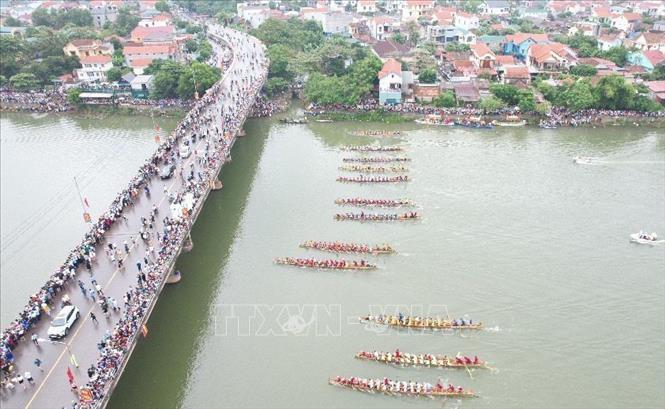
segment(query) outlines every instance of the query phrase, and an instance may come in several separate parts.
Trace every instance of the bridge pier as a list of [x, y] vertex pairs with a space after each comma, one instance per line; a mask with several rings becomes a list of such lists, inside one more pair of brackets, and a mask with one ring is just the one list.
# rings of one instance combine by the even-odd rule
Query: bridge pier
[[189, 233], [183, 245], [183, 251], [187, 252], [191, 252], [191, 251], [193, 248], [193, 241], [190, 234]]
[[211, 190], [213, 191], [217, 191], [222, 189], [223, 187], [223, 185], [221, 181], [217, 179], [211, 181]]

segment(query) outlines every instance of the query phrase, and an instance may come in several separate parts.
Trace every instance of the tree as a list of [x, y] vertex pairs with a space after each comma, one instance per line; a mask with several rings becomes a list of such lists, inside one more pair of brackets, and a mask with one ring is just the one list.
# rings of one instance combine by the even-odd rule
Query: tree
[[595, 107], [597, 102], [595, 95], [594, 97], [593, 87], [588, 79], [578, 81], [563, 92], [563, 101], [558, 101], [573, 111], [577, 111], [585, 109], [589, 109]]
[[392, 39], [395, 42], [401, 44], [405, 44], [407, 39], [401, 32], [397, 32], [393, 34]]
[[437, 63], [433, 55], [426, 50], [422, 48], [418, 48], [414, 50], [413, 55], [414, 62], [413, 67], [418, 73], [424, 70], [430, 69], [435, 70], [437, 69]]
[[170, 98], [174, 98], [178, 97], [178, 89], [180, 76], [184, 69], [184, 66], [175, 62], [168, 60], [154, 60], [144, 72], [154, 75], [153, 89], [151, 95], [155, 98], [159, 99]]
[[19, 27], [23, 26], [23, 23], [19, 20], [11, 16], [8, 16], [4, 21], [4, 25], [8, 27]]
[[545, 102], [539, 103], [536, 106], [535, 112], [541, 115], [545, 115], [551, 112], [552, 104], [547, 101], [543, 101]]
[[518, 90], [517, 88], [511, 85], [498, 84], [494, 84], [490, 86], [490, 92], [495, 96], [505, 103], [510, 106], [514, 106], [519, 103]]
[[503, 101], [493, 96], [484, 98], [480, 101], [479, 106], [484, 112], [493, 112], [498, 110], [504, 107], [505, 105]]
[[7, 80], [7, 79], [4, 75], [0, 75], [0, 86], [4, 86], [6, 84]]
[[31, 18], [34, 26], [44, 26], [56, 29], [60, 29], [69, 24], [80, 27], [93, 26], [93, 17], [89, 10], [85, 9], [74, 8], [70, 10], [50, 10], [39, 8], [32, 13]]
[[121, 68], [115, 66], [113, 67], [107, 71], [106, 76], [108, 81], [111, 82], [115, 82], [119, 81], [122, 77], [123, 73]]
[[159, 1], [155, 3], [155, 9], [158, 11], [165, 13], [170, 11], [170, 7], [167, 2], [163, 0], [159, 0]]
[[290, 48], [280, 44], [275, 44], [268, 47], [268, 56], [270, 61], [269, 70], [269, 77], [280, 77], [289, 80], [295, 77], [289, 62], [294, 58], [294, 54]]
[[593, 76], [597, 73], [597, 69], [594, 67], [590, 65], [586, 64], [580, 64], [572, 67], [571, 66], [570, 73], [573, 75], [587, 77]]
[[289, 88], [289, 82], [284, 79], [280, 77], [276, 77], [272, 78], [269, 78], [264, 85], [263, 90], [268, 97], [272, 97], [281, 93], [285, 91]]
[[10, 78], [9, 81], [10, 85], [16, 90], [21, 91], [26, 91], [36, 89], [39, 87], [40, 83], [38, 79], [34, 74], [30, 73], [18, 73]]
[[115, 22], [112, 26], [114, 33], [122, 37], [129, 35], [133, 29], [137, 26], [140, 20], [140, 16], [134, 15], [128, 7], [122, 7], [118, 9], [117, 17]]
[[631, 102], [637, 94], [635, 88], [630, 84], [626, 83], [623, 77], [616, 75], [610, 75], [602, 78], [594, 89], [594, 95], [597, 99], [598, 108], [615, 110], [630, 109]]
[[408, 34], [409, 41], [413, 46], [417, 45], [420, 39], [420, 26], [414, 21], [410, 21], [406, 23], [406, 30]]
[[80, 88], [70, 88], [67, 93], [67, 98], [69, 102], [75, 105], [79, 105], [81, 103], [81, 99], [80, 95], [82, 91], [81, 90]]
[[437, 75], [436, 71], [430, 68], [427, 68], [419, 73], [418, 78], [421, 83], [425, 83], [430, 84], [435, 83], [437, 80]]
[[518, 91], [517, 100], [518, 98], [518, 106], [521, 112], [533, 112], [536, 108], [536, 104], [534, 96], [532, 91], [528, 89], [522, 89]]
[[467, 44], [457, 43], [450, 43], [445, 46], [445, 50], [451, 52], [460, 52], [469, 51], [471, 47]]
[[184, 69], [179, 77], [177, 91], [178, 96], [183, 99], [188, 99], [195, 95], [195, 90], [200, 95], [204, 95], [202, 94], [221, 78], [221, 73], [219, 69], [200, 62], [192, 62], [189, 66]]
[[124, 65], [125, 61], [124, 55], [120, 53], [120, 54], [114, 52], [114, 53], [112, 56], [112, 63], [114, 67], [121, 67]]
[[452, 107], [456, 106], [456, 100], [454, 95], [452, 91], [447, 91], [432, 99], [432, 103], [437, 107]]
[[622, 67], [626, 64], [629, 52], [629, 50], [621, 46], [613, 47], [606, 51], [599, 54], [600, 57], [608, 59], [612, 61], [619, 66]]

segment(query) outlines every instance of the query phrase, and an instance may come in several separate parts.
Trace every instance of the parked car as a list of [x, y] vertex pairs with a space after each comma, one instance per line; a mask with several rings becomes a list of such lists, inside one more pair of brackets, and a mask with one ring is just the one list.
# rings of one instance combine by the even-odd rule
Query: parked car
[[189, 145], [187, 144], [181, 144], [179, 148], [179, 151], [180, 157], [184, 159], [190, 156], [191, 152], [191, 149]]
[[174, 164], [170, 164], [163, 167], [160, 172], [160, 178], [163, 179], [168, 179], [172, 177], [175, 171], [176, 167]]
[[49, 339], [59, 339], [65, 337], [69, 332], [73, 325], [80, 316], [80, 310], [75, 306], [71, 305], [67, 305], [62, 308], [51, 324], [47, 332]]

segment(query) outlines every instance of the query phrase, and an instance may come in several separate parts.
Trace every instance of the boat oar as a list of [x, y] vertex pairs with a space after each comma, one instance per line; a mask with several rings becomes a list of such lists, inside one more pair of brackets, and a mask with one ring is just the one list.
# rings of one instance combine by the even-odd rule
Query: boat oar
[[[472, 380], [473, 378], [472, 374], [466, 363], [464, 359], [462, 359], [462, 361], [466, 370], [471, 378]], [[460, 352], [458, 352], [457, 357], [460, 357]]]

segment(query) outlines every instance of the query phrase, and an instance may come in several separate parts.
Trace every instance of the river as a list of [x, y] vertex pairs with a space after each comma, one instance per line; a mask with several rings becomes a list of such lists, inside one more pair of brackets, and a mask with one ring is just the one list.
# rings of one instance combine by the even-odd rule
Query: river
[[[406, 380], [442, 380], [477, 390], [480, 399], [447, 402], [446, 407], [481, 408], [622, 407], [661, 407], [665, 405], [665, 248], [629, 244], [628, 235], [643, 228], [665, 235], [665, 135], [647, 128], [478, 130], [418, 128], [412, 126], [351, 123], [284, 125], [272, 120], [251, 120], [232, 152], [233, 161], [222, 170], [223, 190], [210, 197], [193, 230], [194, 249], [177, 261], [184, 280], [165, 289], [149, 322], [149, 336], [138, 345], [109, 406], [114, 407], [294, 407], [441, 408], [441, 402], [361, 394], [326, 385], [329, 375], [388, 377]], [[47, 206], [54, 194], [38, 189], [25, 189], [7, 198], [6, 186], [44, 183], [45, 172], [56, 193], [72, 184], [68, 168], [107, 137], [65, 148], [59, 160], [50, 148], [36, 150], [29, 145], [40, 128], [53, 139], [73, 138], [73, 133], [61, 132], [64, 123], [74, 127], [66, 117], [52, 124], [17, 125], [38, 120], [22, 114], [7, 125], [3, 116], [2, 212], [4, 248], [6, 219], [15, 212], [30, 215]], [[405, 147], [413, 180], [407, 184], [383, 186], [336, 183], [343, 157], [356, 155], [339, 152], [339, 145], [373, 141]], [[274, 256], [328, 256], [298, 248], [303, 240], [332, 240], [391, 244], [399, 254], [369, 258], [381, 267], [373, 272], [323, 272], [272, 265]], [[415, 313], [432, 309], [483, 321], [489, 330], [478, 333], [424, 334], [372, 330], [358, 324], [355, 317], [396, 305]], [[475, 371], [472, 378], [463, 371], [387, 367], [354, 359], [357, 350], [390, 350], [399, 347], [402, 351], [476, 355], [487, 360], [499, 371]], [[423, 215], [422, 221], [390, 224], [333, 221], [332, 214], [348, 210], [334, 205], [334, 198], [355, 196], [414, 199]], [[54, 243], [32, 248], [31, 268], [2, 269], [3, 322], [7, 305], [5, 283], [20, 273], [44, 278], [64, 254], [50, 261], [40, 255]], [[146, 153], [152, 150], [149, 128], [139, 132], [133, 126], [111, 133], [125, 142]], [[403, 137], [383, 139], [353, 137], [349, 131], [368, 128], [405, 130]], [[62, 236], [81, 233], [79, 199], [72, 195], [68, 216]], [[139, 158], [113, 186], [108, 182], [108, 200], [94, 199], [95, 204], [107, 203], [138, 164]], [[85, 190], [104, 185], [117, 174], [106, 170], [93, 175]], [[15, 172], [19, 162], [51, 164], [40, 171]], [[596, 165], [574, 165], [571, 159], [575, 155], [597, 156]], [[5, 138], [15, 146], [14, 164], [5, 165]], [[35, 232], [44, 241], [60, 235]], [[23, 211], [26, 202], [36, 208]]]

